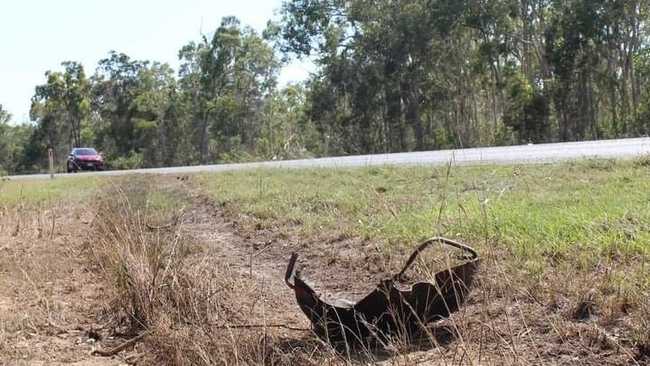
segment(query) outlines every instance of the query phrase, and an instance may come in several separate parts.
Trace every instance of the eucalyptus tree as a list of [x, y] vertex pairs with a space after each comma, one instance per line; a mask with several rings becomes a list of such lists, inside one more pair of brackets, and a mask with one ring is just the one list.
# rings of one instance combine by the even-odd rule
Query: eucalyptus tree
[[54, 149], [56, 159], [62, 162], [71, 146], [82, 146], [82, 127], [88, 123], [90, 115], [90, 83], [85, 74], [83, 66], [76, 62], [62, 62], [63, 71], [49, 71], [45, 73], [46, 80], [45, 84], [36, 86], [30, 110], [30, 119], [36, 123], [35, 135], [33, 139], [39, 148], [32, 147], [34, 158], [47, 156], [47, 148]]
[[266, 97], [260, 119], [261, 128], [255, 142], [255, 156], [263, 160], [292, 159], [310, 156], [321, 153], [323, 148], [321, 139], [310, 119], [306, 118], [306, 90], [304, 86], [299, 84], [291, 84], [277, 90]]
[[393, 1], [313, 1], [295, 0], [284, 2], [281, 25], [282, 45], [283, 50], [300, 56], [315, 55], [321, 71], [311, 83], [312, 115], [324, 136], [334, 135], [338, 141], [333, 153], [354, 152], [399, 151], [435, 147], [433, 114], [442, 107], [441, 98], [455, 98], [449, 84], [453, 84], [450, 73], [441, 77], [440, 71], [456, 65], [447, 64], [439, 68], [442, 61], [456, 51], [451, 35], [460, 27], [466, 1], [431, 1], [419, 0]]
[[135, 148], [143, 153], [143, 163], [147, 166], [153, 166], [170, 165], [176, 162], [176, 157], [182, 151], [185, 141], [184, 137], [186, 128], [181, 117], [177, 111], [177, 85], [173, 70], [169, 65], [155, 62], [139, 70], [139, 84], [137, 92], [132, 104], [136, 111], [133, 118], [137, 141]]
[[179, 53], [182, 64], [179, 73], [179, 85], [185, 96], [184, 100], [192, 105], [192, 124], [194, 132], [194, 142], [199, 148], [199, 160], [204, 163], [210, 160], [217, 159], [227, 153], [251, 147], [260, 130], [259, 119], [265, 97], [274, 90], [280, 64], [275, 55], [273, 50], [253, 29], [241, 26], [239, 20], [233, 17], [225, 17], [210, 38], [204, 35], [200, 42], [191, 42], [184, 46]]
[[461, 0], [403, 0], [399, 1], [285, 0], [279, 27], [282, 51], [299, 56], [314, 55], [321, 69], [309, 84], [307, 116], [313, 119], [323, 136], [336, 136], [328, 145], [333, 153], [392, 151], [465, 145], [486, 145], [527, 141], [570, 140], [635, 135], [647, 130], [642, 111], [645, 107], [644, 67], [646, 51], [650, 43], [648, 21], [650, 2], [639, 0]]
[[135, 118], [138, 113], [137, 105], [135, 101], [140, 92], [141, 82], [141, 73], [148, 65], [147, 61], [132, 60], [128, 55], [111, 51], [108, 57], [101, 60], [93, 77], [93, 109], [97, 115], [95, 122], [96, 143], [111, 157], [126, 156], [138, 151], [139, 132], [136, 123]]
[[16, 173], [27, 169], [23, 166], [24, 158], [24, 151], [33, 128], [30, 124], [11, 124], [11, 114], [0, 105], [0, 175], [8, 173]]
[[0, 104], [0, 125], [5, 125], [9, 123], [12, 117], [10, 113], [5, 109], [4, 108], [2, 104]]
[[[134, 165], [155, 166], [174, 162], [179, 137], [184, 132], [175, 111], [177, 88], [173, 70], [166, 64], [131, 59], [127, 54], [111, 52], [107, 58], [101, 60], [93, 79], [93, 109], [96, 113], [95, 124], [96, 144], [104, 150], [111, 159], [119, 159], [127, 168]], [[128, 163], [129, 158], [134, 161]]]
[[0, 174], [8, 171], [8, 164], [10, 137], [9, 132], [11, 127], [8, 124], [11, 119], [10, 113], [3, 108], [2, 104], [0, 104]]

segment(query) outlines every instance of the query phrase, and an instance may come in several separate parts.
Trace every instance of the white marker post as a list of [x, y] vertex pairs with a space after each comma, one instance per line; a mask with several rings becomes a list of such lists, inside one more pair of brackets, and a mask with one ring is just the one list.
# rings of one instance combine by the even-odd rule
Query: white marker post
[[51, 180], [52, 179], [54, 178], [54, 162], [53, 149], [48, 147], [49, 170]]

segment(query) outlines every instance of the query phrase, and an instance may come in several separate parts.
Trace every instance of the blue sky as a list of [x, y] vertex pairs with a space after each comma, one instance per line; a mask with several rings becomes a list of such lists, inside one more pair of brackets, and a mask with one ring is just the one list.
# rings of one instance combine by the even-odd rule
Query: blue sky
[[[251, 26], [261, 32], [281, 4], [281, 0], [109, 0], [17, 0], [3, 2], [0, 13], [0, 102], [14, 117], [15, 122], [27, 122], [30, 100], [36, 85], [44, 83], [44, 71], [60, 69], [60, 63], [67, 60], [82, 62], [89, 75], [93, 73], [98, 60], [106, 56], [110, 50], [122, 51], [133, 58], [167, 62], [177, 70], [177, 52], [187, 41], [198, 40], [201, 32], [208, 33], [215, 29], [223, 16], [235, 15], [246, 25]], [[281, 83], [303, 80], [313, 68], [312, 64], [295, 62], [282, 69]]]

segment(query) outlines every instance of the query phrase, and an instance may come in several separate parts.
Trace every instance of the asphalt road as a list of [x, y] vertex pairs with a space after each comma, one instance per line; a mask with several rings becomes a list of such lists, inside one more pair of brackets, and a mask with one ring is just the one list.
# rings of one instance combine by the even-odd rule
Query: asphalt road
[[[186, 174], [204, 172], [218, 172], [249, 169], [270, 168], [316, 168], [321, 167], [336, 168], [392, 165], [443, 165], [451, 163], [457, 165], [502, 164], [528, 164], [545, 163], [592, 158], [632, 159], [650, 153], [650, 137], [640, 138], [528, 145], [501, 147], [475, 148], [420, 152], [385, 154], [365, 155], [296, 160], [274, 161], [251, 163], [210, 165], [129, 170], [123, 171], [88, 172], [83, 175], [114, 176], [132, 174]], [[38, 174], [6, 177], [2, 179], [17, 180], [42, 179], [50, 178], [49, 174]], [[55, 174], [54, 177], [73, 177], [77, 174]]]

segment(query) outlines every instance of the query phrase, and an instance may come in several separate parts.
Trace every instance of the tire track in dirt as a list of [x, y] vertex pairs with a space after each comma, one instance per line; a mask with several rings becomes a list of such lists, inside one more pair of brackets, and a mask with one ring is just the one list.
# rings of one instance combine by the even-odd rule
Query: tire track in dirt
[[[259, 286], [260, 292], [259, 297], [274, 303], [266, 305], [268, 317], [265, 321], [269, 324], [285, 324], [290, 326], [307, 328], [309, 324], [299, 311], [295, 301], [293, 293], [284, 283], [284, 274], [286, 263], [281, 256], [261, 256], [260, 248], [262, 244], [258, 241], [239, 235], [233, 222], [228, 220], [217, 206], [208, 201], [203, 197], [196, 197], [190, 209], [185, 212], [182, 224], [182, 232], [199, 245], [205, 248], [206, 254], [217, 257], [221, 263], [225, 264], [234, 275], [248, 277], [254, 280]], [[281, 252], [291, 252], [291, 246], [286, 243], [274, 243], [282, 247]], [[251, 319], [251, 324], [260, 324], [261, 319]], [[255, 302], [259, 299], [248, 299]]]
[[183, 233], [232, 268], [238, 275], [250, 277], [260, 284], [265, 296], [275, 302], [269, 307], [273, 313], [269, 321], [295, 326], [308, 327], [309, 323], [297, 305], [293, 291], [286, 286], [284, 279], [287, 264], [292, 252], [300, 253], [299, 266], [306, 278], [325, 299], [345, 298], [349, 300], [358, 300], [375, 288], [379, 281], [389, 276], [388, 268], [397, 269], [397, 263], [392, 263], [390, 256], [383, 255], [373, 243], [343, 236], [339, 234], [304, 239], [280, 227], [270, 228], [255, 227], [251, 228], [242, 223], [246, 218], [233, 219], [218, 205], [211, 199], [189, 183], [185, 188], [193, 192], [190, 209], [185, 210], [182, 223]]

